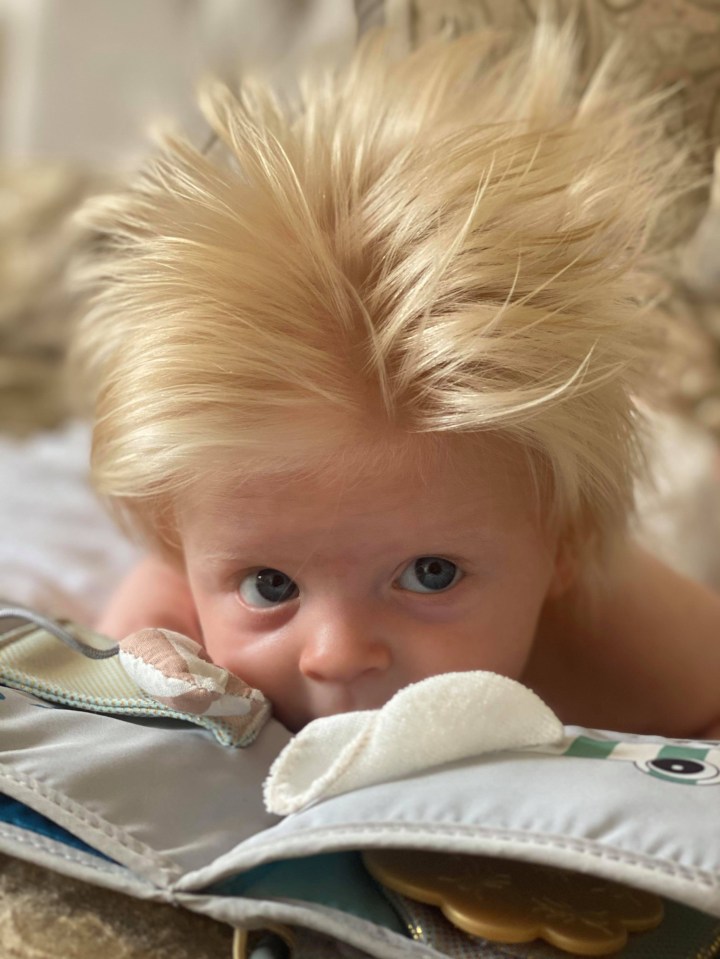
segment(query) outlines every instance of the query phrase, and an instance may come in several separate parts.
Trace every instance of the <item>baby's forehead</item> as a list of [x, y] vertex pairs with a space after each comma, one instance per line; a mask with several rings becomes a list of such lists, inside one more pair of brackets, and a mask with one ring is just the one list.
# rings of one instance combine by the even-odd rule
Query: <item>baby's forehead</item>
[[371, 486], [375, 489], [401, 489], [409, 482], [421, 486], [468, 482], [477, 487], [523, 482], [528, 478], [530, 461], [526, 451], [517, 444], [496, 433], [410, 434], [397, 431], [356, 439], [351, 437], [343, 444], [284, 457], [281, 452], [274, 458], [255, 459], [243, 453], [236, 455], [224, 453], [214, 461], [210, 456], [205, 468], [198, 471], [199, 480], [191, 487], [222, 497], [226, 495], [252, 498], [275, 493], [291, 495], [294, 490], [315, 490], [319, 496], [325, 493], [349, 494]]
[[420, 529], [442, 524], [460, 526], [470, 521], [491, 525], [524, 520], [534, 513], [528, 462], [524, 454], [491, 436], [479, 438], [438, 438], [429, 443], [425, 437], [413, 438], [397, 444], [370, 444], [337, 450], [336, 455], [314, 463], [292, 464], [264, 470], [248, 468], [248, 463], [227, 461], [197, 482], [179, 509], [185, 525], [198, 526], [203, 518], [214, 525], [236, 523], [246, 529], [297, 530], [350, 528], [356, 520], [372, 524], [401, 520]]

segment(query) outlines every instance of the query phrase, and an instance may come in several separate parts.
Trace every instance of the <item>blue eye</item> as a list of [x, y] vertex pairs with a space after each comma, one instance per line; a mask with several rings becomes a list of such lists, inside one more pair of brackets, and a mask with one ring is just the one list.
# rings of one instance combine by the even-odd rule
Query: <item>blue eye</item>
[[298, 587], [293, 580], [284, 573], [278, 570], [270, 568], [263, 568], [247, 575], [240, 584], [239, 591], [241, 597], [249, 606], [263, 608], [279, 605], [293, 599], [299, 595]]
[[457, 583], [462, 576], [460, 569], [452, 562], [444, 558], [433, 556], [424, 556], [413, 560], [403, 571], [397, 581], [400, 588], [419, 593], [440, 592], [448, 589]]

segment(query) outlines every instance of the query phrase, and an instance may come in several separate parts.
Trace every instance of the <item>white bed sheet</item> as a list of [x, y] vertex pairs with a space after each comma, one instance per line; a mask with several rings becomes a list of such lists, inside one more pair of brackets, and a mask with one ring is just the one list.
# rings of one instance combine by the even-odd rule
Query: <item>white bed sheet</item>
[[42, 433], [25, 440], [0, 437], [0, 597], [53, 615], [69, 617], [82, 622], [93, 622], [114, 584], [137, 557], [139, 551], [120, 534], [91, 490], [87, 477], [88, 468], [89, 430], [83, 423], [75, 422], [56, 432]]

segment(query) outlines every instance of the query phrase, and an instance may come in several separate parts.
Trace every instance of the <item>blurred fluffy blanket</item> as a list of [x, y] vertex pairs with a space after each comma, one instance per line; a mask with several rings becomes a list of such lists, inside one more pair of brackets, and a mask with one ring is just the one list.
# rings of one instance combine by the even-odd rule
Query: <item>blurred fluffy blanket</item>
[[63, 284], [64, 272], [74, 247], [68, 217], [93, 182], [89, 176], [63, 165], [46, 162], [0, 168], [0, 431], [20, 435], [59, 425], [68, 415], [68, 396], [62, 363], [69, 333], [73, 303]]

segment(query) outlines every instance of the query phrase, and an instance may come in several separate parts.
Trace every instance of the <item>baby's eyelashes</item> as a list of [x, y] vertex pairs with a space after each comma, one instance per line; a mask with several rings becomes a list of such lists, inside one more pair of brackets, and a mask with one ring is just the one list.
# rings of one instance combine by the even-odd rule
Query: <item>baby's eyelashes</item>
[[[457, 584], [463, 577], [463, 572], [456, 563], [443, 557], [432, 555], [425, 555], [411, 560], [392, 583], [392, 588], [418, 594], [434, 594], [447, 591]], [[249, 607], [255, 609], [266, 609], [280, 606], [297, 598], [300, 594], [300, 590], [296, 582], [287, 574], [275, 568], [269, 567], [251, 569], [241, 579], [237, 588], [241, 600]]]
[[396, 581], [397, 588], [418, 593], [432, 593], [443, 592], [451, 588], [462, 578], [463, 574], [459, 567], [450, 560], [437, 556], [422, 556], [411, 561], [402, 572]]
[[260, 568], [252, 571], [245, 576], [240, 583], [238, 590], [241, 599], [249, 606], [256, 608], [270, 608], [284, 603], [296, 598], [299, 594], [298, 586], [288, 575], [279, 570], [272, 568]]

